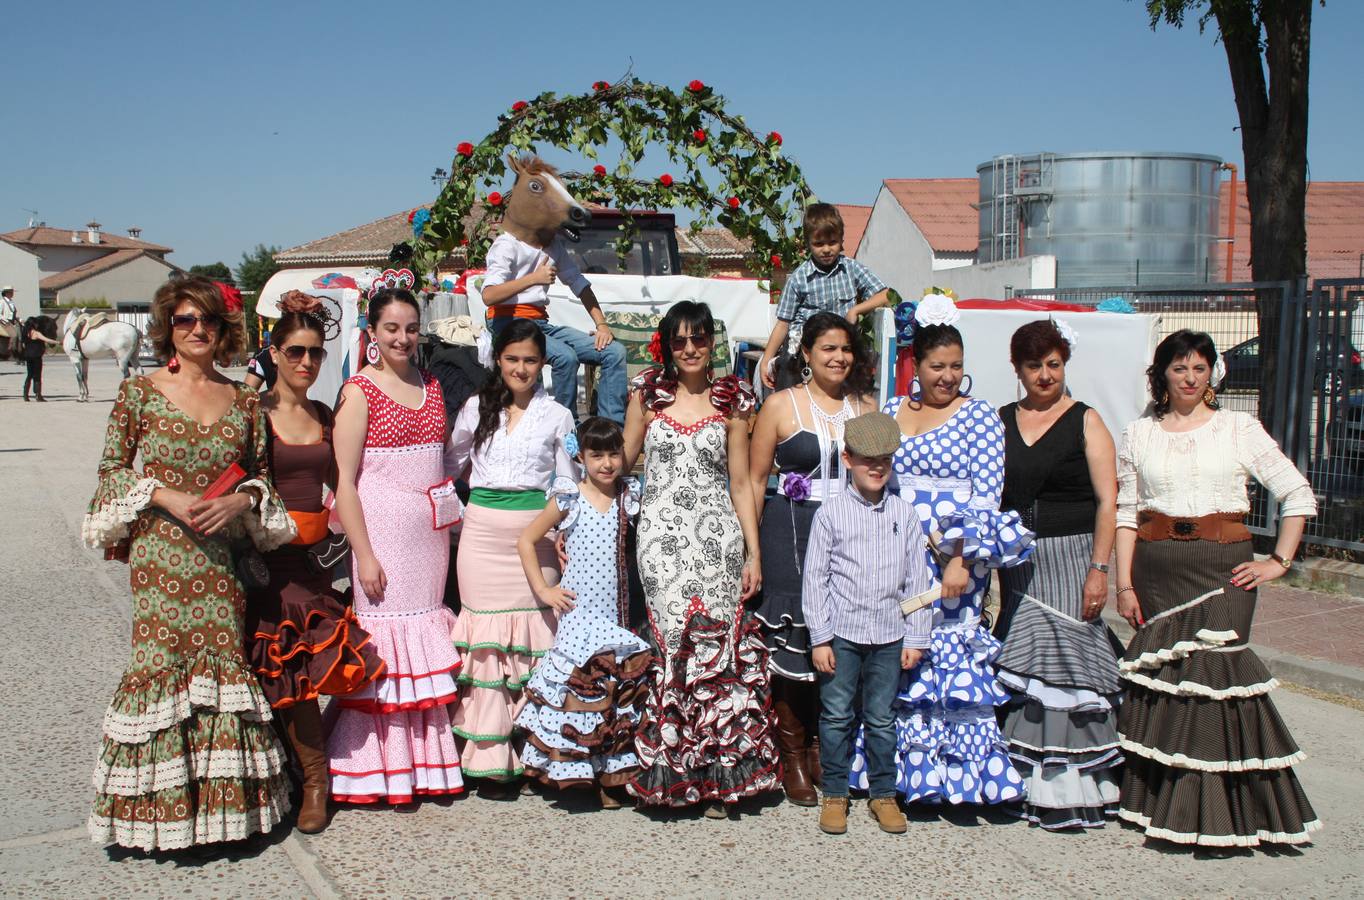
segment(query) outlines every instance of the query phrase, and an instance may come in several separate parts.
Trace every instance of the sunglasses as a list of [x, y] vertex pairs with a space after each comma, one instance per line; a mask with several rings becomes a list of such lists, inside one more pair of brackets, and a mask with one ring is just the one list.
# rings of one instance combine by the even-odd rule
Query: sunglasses
[[670, 339], [670, 347], [674, 353], [679, 353], [684, 351], [689, 343], [698, 350], [709, 349], [713, 343], [713, 335], [705, 334], [693, 334], [685, 336], [677, 336]]
[[218, 328], [222, 322], [221, 317], [215, 314], [175, 314], [170, 317], [173, 328], [190, 330], [202, 323], [205, 328], [210, 330]]
[[301, 362], [305, 355], [314, 364], [319, 365], [325, 360], [327, 353], [326, 348], [317, 346], [306, 347], [302, 345], [291, 345], [279, 351], [289, 363], [294, 364]]

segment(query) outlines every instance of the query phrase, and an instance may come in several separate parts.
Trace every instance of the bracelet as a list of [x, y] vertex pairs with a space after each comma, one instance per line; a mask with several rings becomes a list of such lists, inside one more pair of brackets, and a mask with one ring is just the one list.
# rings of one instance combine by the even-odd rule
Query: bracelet
[[1135, 591], [1135, 588], [1132, 586], [1127, 586], [1129, 587], [1119, 588], [1116, 592], [1117, 595], [1120, 595], [1125, 592], [1130, 591]]

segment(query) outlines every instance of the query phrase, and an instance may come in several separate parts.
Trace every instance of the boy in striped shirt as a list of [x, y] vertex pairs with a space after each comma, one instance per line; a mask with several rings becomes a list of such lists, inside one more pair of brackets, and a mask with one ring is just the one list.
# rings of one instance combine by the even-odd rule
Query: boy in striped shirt
[[855, 703], [860, 691], [869, 782], [869, 811], [884, 832], [904, 833], [908, 825], [895, 797], [896, 738], [892, 707], [902, 671], [916, 667], [931, 640], [932, 604], [922, 605], [907, 614], [903, 609], [924, 603], [933, 581], [925, 554], [926, 542], [912, 504], [886, 489], [894, 453], [900, 445], [901, 431], [892, 416], [876, 411], [853, 418], [845, 424], [843, 460], [853, 485], [822, 505], [813, 522], [803, 569], [802, 604], [812, 643], [813, 664], [819, 675], [821, 703], [820, 731], [823, 799], [819, 827], [829, 835], [846, 832], [851, 748], [858, 715]]

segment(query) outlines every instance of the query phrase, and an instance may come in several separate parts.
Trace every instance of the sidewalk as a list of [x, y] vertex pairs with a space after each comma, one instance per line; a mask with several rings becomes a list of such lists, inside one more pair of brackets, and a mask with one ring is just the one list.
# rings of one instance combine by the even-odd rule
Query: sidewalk
[[[1277, 678], [1311, 688], [1364, 700], [1364, 624], [1364, 598], [1308, 590], [1279, 581], [1260, 589], [1251, 637], [1252, 647]], [[1116, 605], [1110, 592], [1110, 603], [1105, 607], [1104, 618], [1125, 643], [1133, 631], [1116, 613]]]

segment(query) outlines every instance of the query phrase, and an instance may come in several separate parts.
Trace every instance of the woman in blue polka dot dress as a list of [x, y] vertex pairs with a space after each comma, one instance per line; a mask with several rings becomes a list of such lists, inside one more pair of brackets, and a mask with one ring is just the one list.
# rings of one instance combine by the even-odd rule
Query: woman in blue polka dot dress
[[[634, 743], [652, 658], [648, 645], [626, 628], [628, 605], [625, 540], [629, 520], [639, 513], [640, 485], [636, 479], [623, 477], [623, 435], [619, 424], [594, 416], [580, 425], [574, 442], [587, 476], [580, 485], [565, 477], [555, 478], [546, 507], [524, 531], [517, 545], [527, 577], [540, 601], [562, 612], [554, 644], [536, 668], [525, 689], [527, 701], [515, 722], [528, 736], [522, 756], [526, 774], [554, 788], [595, 787], [605, 809], [623, 805], [617, 792], [640, 769]], [[567, 567], [558, 586], [547, 585], [536, 555], [536, 545], [554, 527], [566, 534]]]
[[[999, 505], [1003, 484], [1004, 430], [993, 407], [963, 390], [963, 342], [954, 324], [959, 314], [948, 297], [931, 293], [918, 306], [913, 347], [919, 389], [888, 401], [884, 410], [895, 417], [903, 434], [893, 465], [901, 496], [913, 502], [934, 550], [925, 548], [929, 564], [943, 592], [935, 607], [932, 645], [919, 666], [904, 675], [897, 701], [897, 789], [910, 801], [933, 803], [1003, 803], [1021, 800], [1023, 784], [996, 724], [995, 706], [1008, 702], [1009, 695], [996, 681], [993, 665], [1001, 646], [981, 624], [981, 611], [992, 568], [1015, 566], [1030, 554], [1032, 537], [1015, 512], [1000, 513]], [[866, 772], [859, 741], [851, 773], [852, 787], [865, 788]]]

